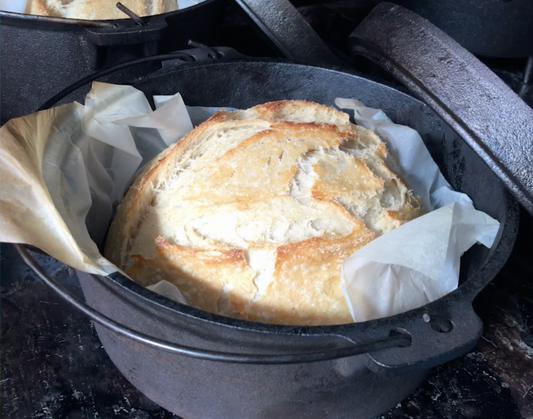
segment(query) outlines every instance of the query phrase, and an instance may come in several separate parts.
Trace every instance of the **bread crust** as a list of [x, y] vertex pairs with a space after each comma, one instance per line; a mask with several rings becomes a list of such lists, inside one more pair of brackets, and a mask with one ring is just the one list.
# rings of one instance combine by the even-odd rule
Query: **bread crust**
[[[98, 20], [127, 19], [128, 17], [116, 7], [116, 1], [105, 0], [28, 0], [26, 4], [25, 13], [46, 16], [90, 20]], [[177, 10], [177, 2], [172, 2], [168, 0], [122, 0], [121, 3], [137, 15], [141, 17], [159, 14], [170, 11]]]
[[340, 264], [350, 255], [376, 237], [421, 214], [423, 210], [420, 201], [385, 164], [387, 148], [373, 132], [351, 124], [347, 115], [330, 107], [306, 101], [279, 101], [256, 106], [247, 110], [234, 112], [220, 111], [149, 163], [137, 177], [119, 206], [108, 235], [105, 248], [105, 256], [145, 287], [164, 279], [177, 285], [190, 305], [210, 312], [241, 317], [249, 320], [280, 324], [316, 325], [350, 323], [351, 317], [340, 285]]

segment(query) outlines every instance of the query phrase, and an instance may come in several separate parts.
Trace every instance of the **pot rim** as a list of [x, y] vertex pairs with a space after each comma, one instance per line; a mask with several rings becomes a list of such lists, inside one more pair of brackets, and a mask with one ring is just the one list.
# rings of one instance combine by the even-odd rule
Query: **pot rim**
[[[88, 27], [120, 28], [133, 23], [132, 19], [127, 16], [121, 19], [92, 20], [45, 16], [0, 10], [0, 19], [3, 25], [23, 25], [34, 24], [38, 25], [47, 24], [51, 24], [61, 26], [65, 28]], [[182, 14], [192, 11], [196, 11], [209, 4], [222, 1], [220, 0], [204, 0], [203, 2], [186, 8], [154, 15], [140, 17], [140, 19], [148, 21], [154, 19], [165, 18]]]

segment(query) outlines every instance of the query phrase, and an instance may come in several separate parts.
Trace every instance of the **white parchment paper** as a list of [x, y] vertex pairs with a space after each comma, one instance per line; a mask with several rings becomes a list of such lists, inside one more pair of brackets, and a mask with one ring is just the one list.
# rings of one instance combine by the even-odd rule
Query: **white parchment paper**
[[344, 294], [353, 318], [357, 322], [389, 316], [422, 306], [443, 296], [457, 288], [461, 255], [476, 243], [481, 243], [490, 249], [499, 230], [499, 222], [475, 209], [469, 197], [452, 189], [433, 160], [417, 131], [405, 126], [395, 124], [380, 110], [368, 108], [355, 99], [339, 99], [335, 102], [339, 108], [353, 111], [355, 121], [360, 125], [373, 130], [386, 142], [390, 154], [399, 166], [399, 171], [413, 191], [423, 199], [424, 205], [430, 212], [376, 239], [349, 257], [342, 265], [341, 279]]
[[[219, 108], [186, 107], [180, 95], [155, 97], [156, 111], [151, 110], [145, 95], [130, 86], [111, 85], [95, 82], [86, 99], [86, 105], [68, 104], [10, 121], [0, 129], [0, 241], [35, 245], [66, 264], [89, 273], [108, 274], [118, 269], [101, 255], [95, 243], [102, 244], [113, 212], [138, 170], [161, 151], [175, 142]], [[338, 99], [337, 106], [354, 110], [357, 123], [373, 129], [387, 142], [390, 152], [396, 159], [402, 174], [414, 191], [422, 197], [427, 208], [435, 210], [375, 240], [353, 255], [343, 265], [341, 283], [355, 322], [391, 315], [423, 305], [457, 288], [460, 255], [476, 242], [491, 246], [498, 230], [498, 222], [476, 210], [467, 196], [453, 191], [440, 173], [416, 131], [393, 123], [380, 111], [371, 109], [354, 100]], [[185, 302], [178, 289], [165, 280], [149, 288], [176, 301]], [[91, 237], [86, 226], [91, 225]]]

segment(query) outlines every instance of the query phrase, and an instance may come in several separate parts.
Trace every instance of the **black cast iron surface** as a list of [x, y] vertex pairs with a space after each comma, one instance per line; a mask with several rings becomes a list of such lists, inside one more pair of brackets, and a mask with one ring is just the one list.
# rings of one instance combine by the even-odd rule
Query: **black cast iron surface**
[[[1, 253], [2, 375], [0, 383], [0, 398], [3, 419], [87, 419], [100, 418], [163, 419], [176, 417], [155, 405], [131, 386], [116, 369], [105, 353], [90, 322], [67, 306], [23, 264], [11, 245], [2, 245]], [[533, 229], [533, 218], [523, 211], [519, 236], [515, 249], [506, 266], [476, 301], [476, 307], [485, 324], [483, 337], [473, 351], [462, 357], [433, 370], [425, 382], [414, 394], [380, 417], [384, 419], [422, 418], [427, 419], [469, 418], [478, 419], [533, 419], [533, 263], [531, 256]], [[78, 287], [69, 270], [43, 258], [47, 269], [58, 276], [73, 290], [78, 291]]]

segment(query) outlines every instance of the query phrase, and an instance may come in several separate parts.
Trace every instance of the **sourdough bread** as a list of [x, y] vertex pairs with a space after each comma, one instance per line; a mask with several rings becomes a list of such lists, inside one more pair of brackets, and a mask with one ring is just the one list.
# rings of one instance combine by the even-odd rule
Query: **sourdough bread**
[[385, 163], [387, 152], [385, 145], [374, 132], [350, 123], [348, 115], [326, 106], [304, 101], [282, 101], [263, 104], [247, 110], [232, 112], [220, 111], [156, 158], [142, 170], [119, 206], [109, 232], [105, 248], [105, 256], [144, 287], [165, 279], [178, 287], [190, 305], [211, 312], [267, 323], [309, 325], [348, 323], [352, 320], [341, 289], [340, 266], [344, 259], [373, 239], [420, 215], [422, 208], [420, 201]]

